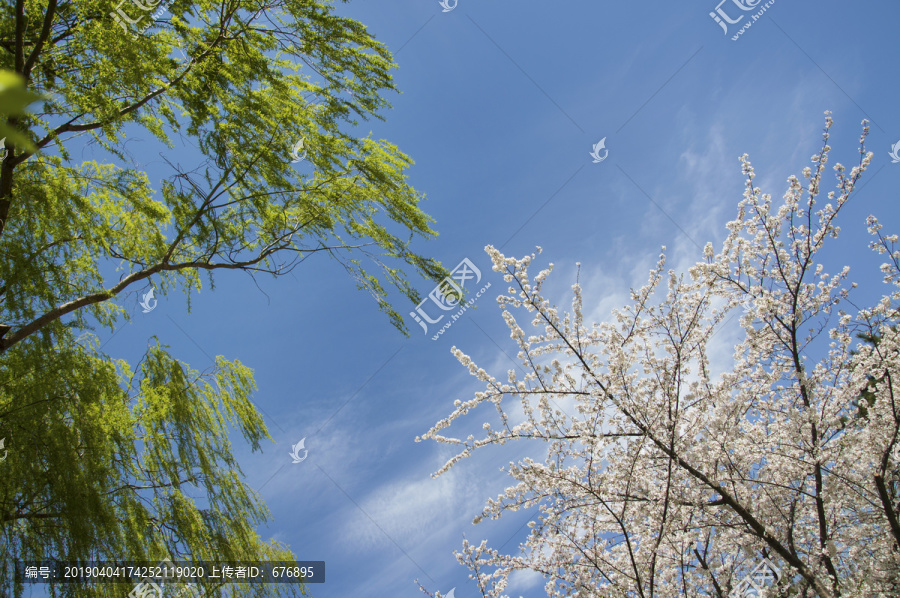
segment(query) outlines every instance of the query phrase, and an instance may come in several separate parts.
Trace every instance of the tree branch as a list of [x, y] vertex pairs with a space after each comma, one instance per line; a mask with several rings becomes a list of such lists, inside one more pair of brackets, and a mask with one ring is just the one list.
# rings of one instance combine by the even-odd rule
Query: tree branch
[[884, 479], [881, 474], [877, 473], [874, 476], [874, 481], [887, 519], [888, 519], [894, 540], [900, 549], [900, 522], [893, 510], [890, 494], [888, 492]]

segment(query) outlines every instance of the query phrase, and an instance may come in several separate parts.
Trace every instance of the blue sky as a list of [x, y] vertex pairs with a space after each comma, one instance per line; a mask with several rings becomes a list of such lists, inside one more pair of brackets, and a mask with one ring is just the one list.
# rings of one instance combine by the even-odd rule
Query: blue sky
[[[410, 320], [411, 338], [402, 337], [334, 261], [312, 259], [279, 281], [226, 273], [194, 299], [190, 314], [181, 294], [160, 297], [157, 309], [143, 315], [132, 296], [135, 319], [117, 331], [104, 348], [110, 355], [135, 359], [153, 334], [196, 369], [206, 369], [217, 354], [252, 366], [259, 389], [254, 397], [276, 442], [257, 454], [235, 443], [247, 481], [270, 506], [273, 521], [260, 532], [289, 545], [300, 560], [325, 560], [328, 582], [311, 586], [313, 597], [420, 596], [414, 578], [431, 590], [466, 598], [481, 595], [453, 555], [463, 536], [514, 552], [534, 511], [472, 525], [487, 498], [494, 498], [509, 482], [499, 467], [523, 456], [541, 457], [543, 447], [521, 445], [483, 451], [436, 480], [429, 477], [453, 454], [448, 447], [414, 440], [482, 387], [449, 353], [455, 344], [497, 375], [514, 366], [515, 350], [493, 300], [505, 287], [482, 248], [490, 243], [517, 257], [543, 246], [540, 264], [556, 264], [546, 292], [559, 305], [567, 305], [576, 263], [581, 261], [586, 313], [600, 320], [626, 301], [628, 289], [643, 284], [663, 245], [668, 246], [669, 264], [681, 270], [700, 258], [704, 242], [720, 243], [744, 190], [738, 155], [749, 153], [757, 174], [756, 184], [779, 200], [790, 174], [799, 174], [820, 147], [825, 110], [833, 111], [832, 160], [853, 166], [863, 117], [872, 120], [868, 148], [876, 154], [862, 188], [842, 217], [844, 251], [832, 253], [859, 283], [878, 280], [877, 263], [866, 250], [865, 215], [876, 213], [889, 233], [900, 229], [900, 163], [893, 165], [887, 151], [900, 137], [896, 26], [900, 5], [884, 0], [857, 4], [827, 0], [809, 4], [777, 0], [736, 42], [730, 38], [748, 17], [725, 34], [709, 15], [719, 0], [684, 2], [479, 2], [463, 0], [446, 13], [437, 0], [392, 1], [341, 4], [339, 13], [360, 21], [394, 52], [398, 89], [384, 122], [362, 123], [358, 132], [394, 142], [417, 162], [409, 173], [412, 184], [428, 196], [423, 208], [437, 220], [438, 239], [415, 246], [451, 267], [468, 257], [493, 287], [435, 342]], [[508, 594], [533, 598], [545, 595], [540, 576], [516, 576]], [[450, 431], [459, 438], [476, 433], [489, 414], [476, 412]], [[290, 447], [304, 437], [309, 454], [302, 463], [291, 464]], [[595, 164], [588, 152], [604, 136], [609, 155]], [[744, 13], [728, 0], [720, 7], [733, 18]], [[418, 282], [424, 296], [434, 285]]]

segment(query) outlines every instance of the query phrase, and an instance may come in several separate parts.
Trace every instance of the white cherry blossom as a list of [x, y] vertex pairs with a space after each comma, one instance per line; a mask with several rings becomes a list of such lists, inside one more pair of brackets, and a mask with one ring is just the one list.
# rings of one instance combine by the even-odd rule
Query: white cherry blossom
[[[892, 384], [900, 381], [900, 257], [896, 235], [886, 236], [874, 215], [867, 220], [875, 260], [883, 260], [884, 294], [865, 309], [855, 305], [847, 266], [819, 261], [823, 248], [841, 232], [835, 221], [873, 157], [863, 149], [868, 127], [864, 120], [859, 161], [848, 176], [839, 164], [832, 169], [838, 184], [824, 206], [816, 204], [828, 160], [831, 119], [827, 112], [823, 146], [803, 173], [806, 184], [791, 176], [781, 206], [752, 184], [755, 174], [746, 154], [741, 159], [747, 187], [718, 254], [709, 243], [688, 276], [667, 270], [664, 252], [643, 287], [631, 291], [631, 303], [616, 311], [611, 322], [584, 323], [582, 287], [575, 281], [571, 312], [563, 313], [541, 294], [551, 267], [532, 277], [538, 254], [515, 260], [487, 246], [495, 271], [503, 273], [511, 289], [497, 301], [527, 375], [493, 376], [455, 346], [452, 353], [485, 387], [470, 400], [456, 401], [455, 410], [422, 437], [461, 448], [435, 475], [441, 475], [477, 450], [511, 441], [538, 443], [547, 456], [542, 462], [525, 457], [505, 468], [514, 483], [487, 504], [473, 522], [481, 525], [510, 511], [540, 507], [522, 550], [503, 551], [465, 540], [456, 558], [470, 569], [485, 598], [501, 598], [514, 570], [535, 570], [545, 575], [547, 596], [612, 597], [728, 596], [749, 570], [766, 557], [784, 573], [773, 595], [817, 597], [900, 596], [900, 399]], [[485, 402], [494, 404], [500, 420], [483, 423], [484, 437], [461, 439], [445, 436], [455, 421]], [[734, 365], [722, 374], [711, 371], [712, 336], [739, 321], [743, 337], [734, 348]], [[860, 332], [878, 340], [863, 342]]]

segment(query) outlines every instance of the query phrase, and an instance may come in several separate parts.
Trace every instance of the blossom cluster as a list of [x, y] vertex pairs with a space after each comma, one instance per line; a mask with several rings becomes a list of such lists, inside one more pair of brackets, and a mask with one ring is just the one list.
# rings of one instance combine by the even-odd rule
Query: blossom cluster
[[[869, 127], [864, 120], [859, 162], [848, 174], [839, 162], [833, 168], [837, 183], [823, 207], [817, 203], [829, 159], [831, 117], [827, 112], [823, 146], [801, 179], [791, 176], [780, 206], [753, 184], [755, 173], [747, 155], [740, 157], [747, 186], [719, 253], [708, 243], [699, 262], [682, 275], [666, 268], [665, 247], [645, 286], [631, 292], [631, 304], [615, 311], [612, 321], [589, 325], [584, 321], [582, 287], [575, 283], [570, 312], [562, 312], [541, 293], [553, 265], [532, 276], [529, 272], [541, 251], [517, 260], [487, 246], [494, 267], [510, 286], [497, 301], [526, 375], [510, 370], [502, 381], [454, 346], [453, 355], [485, 386], [421, 437], [461, 448], [435, 475], [441, 475], [480, 448], [512, 441], [540, 442], [547, 454], [543, 462], [525, 457], [505, 468], [515, 483], [486, 505], [473, 523], [499, 518], [506, 511], [540, 507], [527, 539], [516, 555], [465, 541], [456, 558], [471, 569], [485, 597], [501, 598], [513, 571], [534, 570], [545, 575], [547, 596], [728, 596], [761, 560], [778, 564], [780, 594], [821, 597], [900, 595], [900, 572], [900, 398], [893, 393], [893, 379], [900, 380], [900, 254], [873, 215], [868, 222], [875, 254], [891, 258], [881, 266], [887, 291], [871, 307], [850, 309], [855, 287], [845, 265], [831, 272], [821, 260], [824, 248], [840, 235], [836, 220], [873, 157], [863, 146]], [[713, 337], [739, 313], [741, 339], [734, 348], [733, 368], [715, 375], [712, 370]], [[453, 423], [486, 402], [495, 406], [499, 423], [484, 422], [484, 437], [453, 438], [445, 435]]]

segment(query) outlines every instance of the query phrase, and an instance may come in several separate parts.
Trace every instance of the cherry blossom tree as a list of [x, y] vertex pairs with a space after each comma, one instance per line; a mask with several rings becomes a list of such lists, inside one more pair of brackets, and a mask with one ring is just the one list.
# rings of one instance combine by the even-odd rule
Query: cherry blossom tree
[[[631, 291], [631, 304], [615, 312], [612, 322], [585, 324], [581, 285], [574, 284], [571, 312], [560, 312], [541, 292], [553, 264], [533, 277], [528, 273], [538, 254], [515, 260], [488, 246], [494, 270], [503, 273], [510, 291], [497, 300], [528, 375], [499, 380], [454, 346], [455, 357], [486, 386], [422, 436], [460, 449], [434, 476], [439, 476], [480, 448], [516, 440], [542, 442], [543, 461], [524, 457], [507, 468], [515, 483], [486, 505], [474, 523], [520, 509], [539, 509], [526, 541], [514, 555], [465, 540], [456, 558], [470, 569], [485, 597], [503, 597], [512, 572], [530, 570], [544, 574], [548, 597], [736, 596], [749, 571], [766, 561], [782, 572], [767, 596], [839, 597], [900, 596], [900, 397], [893, 392], [894, 377], [900, 382], [900, 252], [873, 215], [867, 220], [873, 254], [888, 257], [881, 267], [885, 289], [870, 308], [857, 308], [848, 266], [829, 273], [820, 259], [824, 247], [839, 237], [838, 217], [873, 157], [864, 150], [868, 124], [863, 121], [858, 164], [847, 173], [839, 162], [832, 167], [838, 184], [822, 207], [816, 204], [829, 156], [830, 115], [826, 112], [823, 147], [799, 179], [792, 175], [780, 206], [753, 184], [755, 173], [746, 155], [741, 158], [747, 186], [720, 252], [707, 243], [701, 261], [682, 274], [666, 269], [665, 248], [645, 287]], [[483, 437], [454, 438], [442, 435], [458, 419], [486, 403], [495, 405], [500, 424], [485, 421]], [[732, 367], [713, 369], [721, 354], [722, 329], [739, 333]]]

